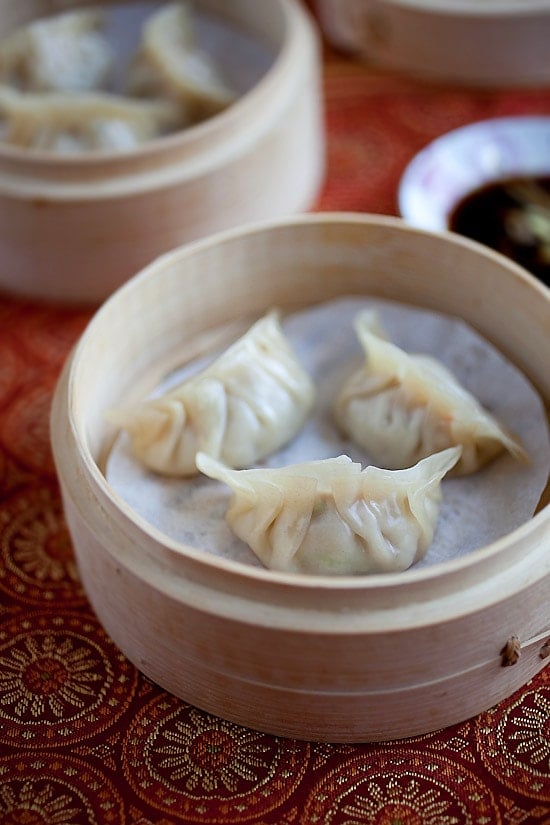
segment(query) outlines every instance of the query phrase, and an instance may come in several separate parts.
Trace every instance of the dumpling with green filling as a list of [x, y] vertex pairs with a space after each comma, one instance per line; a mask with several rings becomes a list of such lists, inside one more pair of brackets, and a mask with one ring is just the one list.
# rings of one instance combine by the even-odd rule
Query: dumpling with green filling
[[247, 332], [207, 366], [166, 393], [143, 401], [137, 405], [107, 412], [107, 418], [129, 434], [133, 455], [149, 469], [162, 475], [182, 477], [198, 474], [194, 458], [200, 450], [232, 467], [246, 467], [275, 451], [296, 436], [311, 411], [315, 396], [313, 381], [298, 360], [282, 330], [277, 312], [270, 312], [254, 324]]
[[452, 474], [463, 475], [473, 473], [505, 451], [522, 460], [528, 460], [526, 452], [517, 438], [506, 430], [459, 382], [451, 372], [436, 359], [426, 355], [410, 354], [389, 341], [375, 314], [367, 310], [358, 314], [355, 323], [356, 331], [364, 352], [364, 362], [345, 382], [337, 394], [333, 410], [336, 422], [343, 433], [365, 450], [370, 460], [382, 467], [393, 469], [408, 467], [426, 456], [452, 446], [461, 446], [462, 454]]
[[197, 467], [203, 473], [226, 484], [233, 492], [226, 514], [227, 524], [238, 537], [247, 544], [265, 566], [275, 571], [321, 575], [356, 575], [404, 571], [424, 556], [433, 539], [442, 498], [441, 481], [460, 459], [461, 447], [454, 447], [424, 459], [407, 470], [393, 471], [368, 466], [364, 469], [346, 456], [302, 463], [280, 468], [233, 470], [204, 454], [197, 455]]

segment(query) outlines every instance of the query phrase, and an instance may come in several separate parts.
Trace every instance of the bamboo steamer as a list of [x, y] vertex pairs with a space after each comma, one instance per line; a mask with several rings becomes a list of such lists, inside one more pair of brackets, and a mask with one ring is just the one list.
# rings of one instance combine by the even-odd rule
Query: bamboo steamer
[[[68, 302], [100, 302], [134, 273], [162, 253], [185, 242], [253, 220], [272, 219], [308, 209], [314, 201], [324, 174], [324, 140], [321, 108], [319, 43], [316, 30], [298, 0], [270, 0], [269, 4], [241, 0], [198, 0], [197, 7], [244, 33], [263, 48], [271, 62], [258, 81], [227, 110], [177, 134], [154, 140], [131, 152], [88, 154], [79, 157], [57, 156], [0, 145], [0, 287], [15, 293]], [[0, 0], [0, 37], [35, 18], [84, 4], [83, 0], [28, 0], [14, 5], [10, 0]], [[101, 0], [95, 5], [118, 5], [110, 0]], [[147, 0], [151, 7], [162, 5], [162, 0]]]
[[550, 63], [548, 59], [548, 44], [550, 36], [550, 6], [547, 0], [315, 0], [322, 26], [328, 38], [334, 45], [354, 53], [376, 66], [429, 79], [475, 85], [521, 86], [546, 84], [550, 79]]
[[[52, 441], [67, 520], [84, 585], [97, 615], [118, 646], [137, 667], [165, 689], [195, 705], [234, 722], [278, 735], [338, 742], [378, 741], [420, 734], [469, 718], [511, 694], [542, 668], [550, 634], [548, 599], [550, 580], [550, 507], [541, 502], [535, 517], [507, 536], [456, 560], [395, 575], [333, 578], [283, 574], [220, 558], [168, 539], [128, 507], [113, 491], [102, 474], [115, 434], [104, 418], [104, 410], [143, 395], [182, 360], [182, 351], [192, 357], [213, 331], [239, 319], [257, 317], [275, 304], [288, 310], [347, 294], [364, 294], [403, 301], [463, 317], [528, 375], [546, 401], [550, 401], [548, 362], [549, 291], [509, 260], [457, 235], [429, 233], [390, 217], [331, 213], [264, 223], [190, 244], [158, 259], [115, 293], [94, 316], [65, 367], [57, 388], [52, 411]], [[522, 652], [516, 662], [503, 651], [519, 640]]]

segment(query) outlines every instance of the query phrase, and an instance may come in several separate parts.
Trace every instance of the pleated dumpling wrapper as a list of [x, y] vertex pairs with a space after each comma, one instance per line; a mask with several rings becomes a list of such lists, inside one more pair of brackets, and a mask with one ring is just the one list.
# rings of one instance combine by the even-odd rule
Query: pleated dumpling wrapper
[[178, 102], [190, 123], [215, 114], [230, 105], [237, 97], [237, 93], [228, 86], [212, 57], [200, 48], [196, 36], [191, 3], [179, 1], [164, 5], [149, 17], [143, 27], [141, 44], [137, 58], [131, 72], [130, 93], [152, 97], [164, 97]]
[[380, 466], [390, 469], [409, 467], [420, 459], [446, 448], [458, 445], [462, 447], [462, 454], [453, 471], [453, 475], [465, 475], [475, 472], [506, 450], [518, 459], [528, 461], [528, 457], [520, 442], [501, 425], [457, 380], [452, 373], [437, 360], [429, 356], [409, 354], [389, 341], [375, 314], [367, 309], [356, 316], [355, 327], [365, 354], [365, 363], [348, 378], [337, 395], [334, 406], [334, 415], [339, 428], [366, 452], [370, 460]]
[[0, 85], [0, 139], [9, 144], [23, 148], [50, 151], [60, 154], [75, 154], [88, 151], [124, 151], [133, 149], [147, 141], [165, 134], [179, 127], [179, 109], [168, 101], [138, 100], [103, 92], [91, 92], [85, 95], [73, 92], [20, 93], [6, 86]]
[[105, 88], [110, 78], [114, 63], [113, 51], [103, 32], [104, 19], [101, 10], [91, 8], [74, 10], [31, 22], [9, 35], [0, 43], [0, 78], [3, 82], [20, 90], [37, 92], [52, 91], [70, 91], [79, 92], [97, 90]]
[[234, 533], [249, 546], [266, 567], [276, 571], [321, 575], [355, 575], [404, 571], [424, 556], [433, 539], [442, 498], [441, 481], [460, 458], [460, 446], [430, 456], [407, 470], [391, 471], [369, 466], [364, 469], [346, 456], [302, 463], [280, 468], [233, 470], [204, 454], [197, 455], [197, 466], [201, 472], [228, 485], [233, 493], [225, 520]]
[[239, 339], [202, 371], [192, 376], [164, 395], [146, 400], [131, 408], [111, 411], [107, 415], [109, 420], [129, 433], [134, 456], [152, 471], [169, 476], [188, 476], [197, 474], [195, 459], [197, 452], [202, 451], [232, 467], [247, 467], [286, 444], [299, 432], [311, 410], [315, 399], [315, 388], [310, 377], [300, 364], [281, 328], [277, 313], [271, 312], [258, 321]]

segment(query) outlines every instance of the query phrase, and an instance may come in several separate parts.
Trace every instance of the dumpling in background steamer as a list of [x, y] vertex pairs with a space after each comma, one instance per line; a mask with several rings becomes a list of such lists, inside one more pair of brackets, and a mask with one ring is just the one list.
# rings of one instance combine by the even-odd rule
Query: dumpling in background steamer
[[90, 93], [86, 95], [75, 93], [52, 92], [23, 94], [5, 86], [0, 86], [0, 140], [13, 146], [68, 154], [89, 151], [119, 151], [130, 150], [149, 140], [172, 130], [178, 122], [179, 110], [167, 101], [134, 100], [105, 93]]
[[293, 438], [301, 428], [312, 408], [315, 392], [312, 380], [299, 363], [280, 327], [277, 314], [273, 311], [257, 322], [238, 340], [206, 368], [163, 396], [146, 400], [132, 408], [112, 411], [106, 417], [129, 433], [134, 456], [152, 471], [169, 476], [189, 476], [197, 473], [195, 459], [197, 452], [202, 451], [233, 467], [245, 467], [273, 452]]
[[323, 575], [352, 575], [403, 571], [422, 558], [433, 540], [441, 498], [441, 480], [460, 458], [461, 449], [457, 446], [428, 457], [409, 470], [391, 471], [369, 466], [363, 470], [347, 456], [303, 463], [277, 469], [232, 470], [202, 453], [197, 456], [197, 466], [201, 472], [228, 485], [234, 493], [225, 517], [226, 521], [235, 534], [250, 547], [267, 568], [279, 571]]
[[174, 2], [164, 6], [146, 21], [142, 30], [142, 40], [138, 56], [131, 72], [129, 87], [131, 93], [149, 97], [166, 97], [174, 100], [181, 106], [185, 119], [190, 123], [206, 118], [226, 108], [237, 98], [236, 92], [229, 88], [220, 74], [212, 58], [199, 48], [196, 39], [191, 5], [185, 2]]
[[102, 34], [103, 16], [98, 9], [81, 9], [34, 21], [16, 31], [0, 42], [0, 81], [24, 91], [89, 91], [104, 88], [110, 76], [113, 66], [113, 54], [106, 37]]
[[475, 472], [505, 450], [517, 458], [528, 460], [522, 445], [498, 423], [440, 362], [428, 356], [408, 354], [388, 340], [375, 315], [367, 310], [357, 315], [355, 327], [365, 354], [365, 363], [345, 382], [336, 399], [334, 410], [335, 420], [342, 431], [365, 450], [372, 461], [389, 469], [408, 467], [426, 456], [455, 445], [462, 446], [462, 455], [453, 471], [453, 475], [463, 475]]

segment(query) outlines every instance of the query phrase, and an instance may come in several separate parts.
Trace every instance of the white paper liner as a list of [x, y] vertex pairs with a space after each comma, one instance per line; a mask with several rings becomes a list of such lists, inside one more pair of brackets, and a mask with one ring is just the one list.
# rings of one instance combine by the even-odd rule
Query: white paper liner
[[[325, 458], [346, 454], [364, 466], [371, 463], [366, 453], [338, 433], [331, 416], [332, 403], [345, 377], [362, 362], [364, 357], [353, 328], [353, 319], [360, 308], [375, 308], [392, 341], [407, 351], [435, 355], [481, 403], [521, 440], [533, 462], [525, 466], [507, 453], [473, 476], [442, 481], [443, 498], [435, 538], [424, 559], [414, 566], [418, 567], [451, 560], [503, 537], [532, 517], [547, 481], [550, 464], [550, 441], [544, 408], [539, 395], [523, 374], [463, 321], [425, 310], [382, 300], [350, 297], [329, 301], [283, 318], [282, 326], [298, 356], [316, 384], [318, 396], [313, 414], [295, 440], [257, 466], [279, 467], [302, 461]], [[114, 489], [140, 516], [174, 540], [218, 556], [261, 567], [261, 561], [229, 530], [224, 518], [231, 494], [224, 484], [200, 476], [184, 480], [164, 478], [147, 471], [131, 454], [127, 435], [122, 433], [114, 445], [105, 474]], [[161, 393], [210, 361], [202, 358], [173, 373], [153, 394]]]

